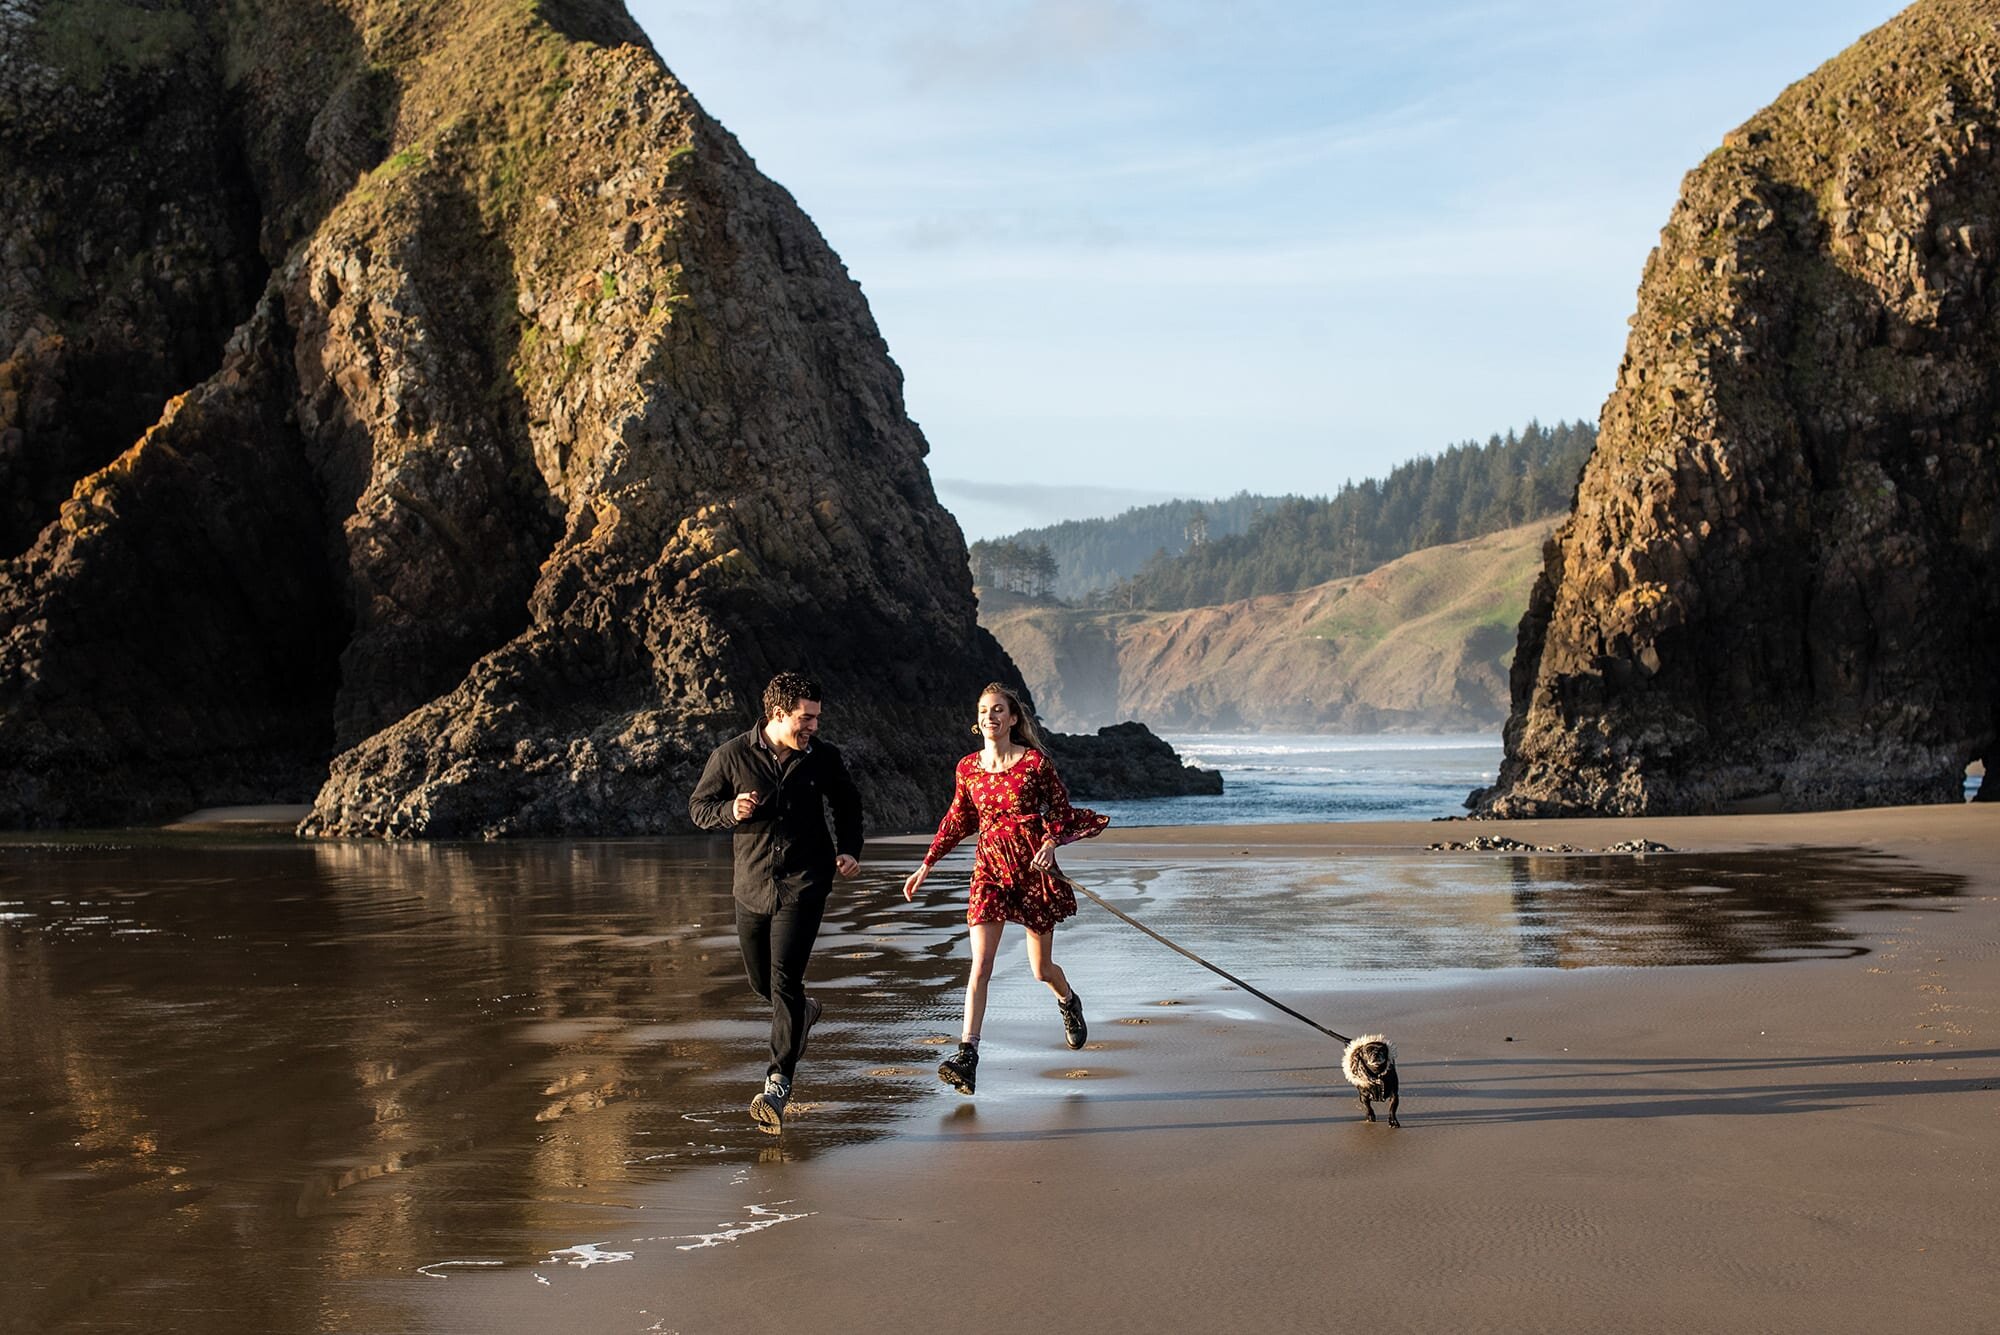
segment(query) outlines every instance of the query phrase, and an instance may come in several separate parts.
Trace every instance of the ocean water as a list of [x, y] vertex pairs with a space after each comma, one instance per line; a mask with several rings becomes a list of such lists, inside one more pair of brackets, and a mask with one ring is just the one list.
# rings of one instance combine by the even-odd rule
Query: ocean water
[[1223, 772], [1223, 795], [1094, 802], [1089, 804], [1124, 826], [1314, 822], [1368, 820], [1426, 820], [1464, 814], [1467, 794], [1493, 781], [1503, 754], [1502, 742], [1498, 734], [1162, 734], [1187, 763]]
[[[1125, 826], [1438, 819], [1466, 814], [1465, 800], [1472, 790], [1493, 783], [1503, 756], [1502, 740], [1498, 734], [1161, 734], [1187, 763], [1223, 772], [1225, 789], [1221, 796], [1094, 801], [1087, 804]], [[1982, 779], [1976, 768], [1966, 776], [1964, 795], [1970, 801]]]

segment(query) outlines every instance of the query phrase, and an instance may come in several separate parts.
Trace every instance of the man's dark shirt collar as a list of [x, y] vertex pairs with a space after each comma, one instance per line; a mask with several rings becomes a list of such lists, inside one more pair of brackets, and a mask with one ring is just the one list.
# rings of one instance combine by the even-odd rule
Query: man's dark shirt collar
[[[782, 764], [786, 758], [784, 751], [772, 744], [766, 735], [765, 726], [760, 724], [751, 729], [752, 744], [761, 749], [775, 760]], [[810, 739], [805, 747], [791, 753], [795, 756], [809, 755], [813, 749], [814, 741]]]

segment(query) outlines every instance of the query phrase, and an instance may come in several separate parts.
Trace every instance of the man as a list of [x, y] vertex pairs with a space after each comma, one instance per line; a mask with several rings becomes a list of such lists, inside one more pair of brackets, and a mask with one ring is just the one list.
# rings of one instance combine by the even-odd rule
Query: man
[[[858, 873], [862, 836], [860, 799], [836, 748], [815, 740], [823, 707], [820, 684], [800, 674], [786, 671], [773, 678], [764, 691], [762, 722], [715, 749], [689, 799], [690, 816], [700, 828], [733, 830], [735, 915], [744, 963], [752, 990], [772, 1007], [771, 1056], [763, 1089], [751, 1099], [750, 1116], [769, 1134], [780, 1133], [796, 1067], [822, 1006], [804, 992], [805, 972], [835, 874], [848, 879]], [[832, 807], [835, 833], [830, 839], [823, 804]]]

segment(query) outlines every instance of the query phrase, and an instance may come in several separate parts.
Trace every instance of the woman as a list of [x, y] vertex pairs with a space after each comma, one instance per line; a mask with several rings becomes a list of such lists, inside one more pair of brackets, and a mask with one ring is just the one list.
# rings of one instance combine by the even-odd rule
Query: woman
[[1053, 860], [1056, 846], [1101, 833], [1109, 818], [1072, 806], [1038, 730], [1012, 689], [994, 682], [981, 693], [974, 732], [983, 738], [982, 749], [957, 763], [954, 798], [919, 868], [906, 879], [903, 892], [910, 901], [937, 861], [975, 829], [978, 833], [967, 916], [971, 931], [972, 959], [961, 1042], [955, 1054], [939, 1065], [940, 1078], [966, 1095], [974, 1093], [981, 1027], [989, 982], [1007, 922], [1019, 923], [1027, 931], [1028, 953], [1034, 976], [1054, 992], [1069, 1048], [1080, 1049], [1088, 1037], [1080, 998], [1053, 957], [1053, 928], [1077, 911], [1075, 896]]

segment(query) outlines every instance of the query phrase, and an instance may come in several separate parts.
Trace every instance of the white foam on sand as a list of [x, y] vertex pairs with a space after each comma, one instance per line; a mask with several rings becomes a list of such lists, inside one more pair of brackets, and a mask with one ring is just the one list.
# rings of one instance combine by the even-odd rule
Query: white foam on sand
[[444, 1279], [449, 1277], [436, 1272], [448, 1267], [500, 1267], [506, 1263], [496, 1260], [481, 1260], [460, 1259], [435, 1262], [417, 1268], [417, 1273], [433, 1278]]
[[[785, 1213], [773, 1207], [761, 1205], [750, 1205], [743, 1208], [754, 1218], [747, 1222], [733, 1225], [726, 1223], [718, 1226], [718, 1231], [704, 1234], [682, 1235], [686, 1240], [676, 1250], [687, 1251], [719, 1246], [782, 1224], [809, 1217], [815, 1212]], [[777, 1206], [789, 1205], [791, 1201], [780, 1201]]]
[[633, 1260], [635, 1253], [628, 1251], [606, 1250], [604, 1244], [586, 1243], [552, 1251], [542, 1264], [565, 1264], [584, 1269], [603, 1264], [614, 1264]]

